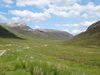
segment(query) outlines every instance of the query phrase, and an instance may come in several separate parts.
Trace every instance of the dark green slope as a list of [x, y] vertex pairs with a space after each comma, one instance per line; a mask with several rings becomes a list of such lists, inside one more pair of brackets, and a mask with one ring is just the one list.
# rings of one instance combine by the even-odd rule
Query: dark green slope
[[0, 37], [5, 38], [20, 38], [18, 37], [14, 34], [2, 26], [0, 24]]
[[0, 37], [3, 38], [10, 38], [23, 39], [24, 41], [24, 38], [18, 36], [7, 28], [8, 27], [2, 26], [6, 24], [4, 23], [0, 23]]
[[86, 32], [92, 35], [92, 34], [99, 33], [100, 33], [100, 21], [97, 22], [88, 27], [87, 31]]
[[94, 23], [90, 26], [89, 26], [85, 32], [79, 34], [72, 38], [73, 39], [68, 40], [66, 44], [79, 45], [95, 45], [100, 46], [100, 21], [99, 21], [95, 23]]

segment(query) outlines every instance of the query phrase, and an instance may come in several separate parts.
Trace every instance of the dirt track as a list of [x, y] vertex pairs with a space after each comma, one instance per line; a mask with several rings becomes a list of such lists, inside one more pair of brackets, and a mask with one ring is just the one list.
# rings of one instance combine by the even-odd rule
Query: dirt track
[[2, 56], [6, 51], [7, 50], [0, 50], [0, 56]]

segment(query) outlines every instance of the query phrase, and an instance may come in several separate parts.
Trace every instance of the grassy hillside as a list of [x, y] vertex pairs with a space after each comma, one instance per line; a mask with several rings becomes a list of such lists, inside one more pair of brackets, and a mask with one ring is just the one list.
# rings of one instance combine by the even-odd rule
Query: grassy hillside
[[18, 38], [16, 35], [11, 32], [0, 25], [0, 37], [5, 38]]
[[78, 35], [77, 35], [71, 39], [65, 42], [65, 44], [66, 44], [69, 45], [67, 44], [74, 45], [83, 45], [81, 46], [86, 45], [84, 46], [89, 45], [91, 45], [100, 46], [100, 21], [97, 22], [88, 27], [88, 29], [84, 32]]

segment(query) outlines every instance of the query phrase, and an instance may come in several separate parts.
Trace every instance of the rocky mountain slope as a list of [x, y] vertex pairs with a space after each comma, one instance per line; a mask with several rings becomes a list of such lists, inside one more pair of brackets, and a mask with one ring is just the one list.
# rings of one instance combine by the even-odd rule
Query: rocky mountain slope
[[[32, 29], [24, 23], [21, 21], [12, 21], [14, 22], [6, 23], [4, 26], [6, 27], [13, 32], [15, 32], [25, 35], [36, 38], [40, 38], [51, 39], [68, 39], [73, 37], [70, 33], [62, 31], [54, 30], [50, 29], [52, 30], [44, 29]], [[2, 25], [2, 26], [3, 26], [4, 25]]]

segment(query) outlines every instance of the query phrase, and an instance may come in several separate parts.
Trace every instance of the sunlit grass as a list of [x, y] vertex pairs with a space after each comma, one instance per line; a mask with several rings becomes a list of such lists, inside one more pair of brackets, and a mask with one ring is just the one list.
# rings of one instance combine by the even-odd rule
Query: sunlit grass
[[1, 56], [0, 57], [0, 75], [100, 75], [100, 71], [99, 73], [100, 67], [100, 47], [98, 46], [92, 47], [94, 46], [86, 46], [88, 47], [64, 45], [63, 46], [62, 41], [55, 40], [51, 40], [33, 39], [28, 40], [12, 39], [8, 39], [0, 38], [0, 50], [6, 50], [6, 52]]

